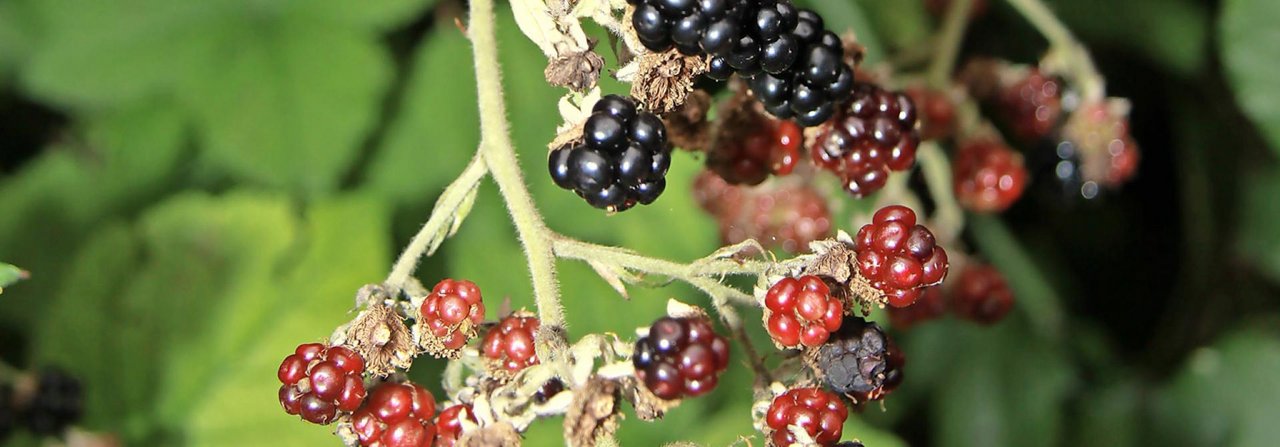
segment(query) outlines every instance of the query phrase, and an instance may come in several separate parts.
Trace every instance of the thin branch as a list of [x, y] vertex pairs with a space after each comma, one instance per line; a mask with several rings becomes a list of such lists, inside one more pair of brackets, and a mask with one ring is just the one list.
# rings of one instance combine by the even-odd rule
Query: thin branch
[[928, 80], [931, 86], [935, 88], [946, 88], [950, 80], [951, 74], [954, 69], [956, 61], [963, 38], [969, 22], [973, 4], [973, 0], [952, 0], [945, 16], [943, 26], [938, 37], [938, 49], [929, 67]]
[[454, 221], [459, 218], [456, 213], [487, 172], [487, 168], [477, 154], [460, 175], [447, 187], [438, 200], [428, 220], [414, 237], [395, 263], [385, 282], [388, 287], [397, 292], [404, 289], [410, 280], [422, 257], [433, 252], [447, 235], [446, 227], [455, 226]]
[[930, 195], [937, 205], [934, 215], [933, 230], [938, 236], [939, 241], [943, 243], [949, 243], [957, 237], [965, 224], [965, 215], [956, 200], [952, 188], [953, 181], [950, 163], [946, 156], [936, 142], [926, 142], [921, 144], [917, 156]]
[[1008, 0], [1009, 4], [1019, 11], [1050, 43], [1052, 55], [1062, 58], [1061, 64], [1081, 93], [1086, 101], [1101, 101], [1105, 96], [1105, 82], [1099, 73], [1086, 47], [1081, 43], [1075, 37], [1042, 0]]
[[[501, 192], [512, 218], [526, 255], [533, 284], [535, 302], [542, 327], [554, 330], [564, 326], [564, 316], [560, 300], [549, 230], [543, 221], [524, 182], [509, 133], [501, 80], [500, 65], [498, 61], [493, 0], [471, 0], [470, 5], [470, 24], [468, 32], [473, 45], [479, 102], [481, 141], [481, 154]], [[539, 340], [539, 355], [545, 355], [545, 343]]]

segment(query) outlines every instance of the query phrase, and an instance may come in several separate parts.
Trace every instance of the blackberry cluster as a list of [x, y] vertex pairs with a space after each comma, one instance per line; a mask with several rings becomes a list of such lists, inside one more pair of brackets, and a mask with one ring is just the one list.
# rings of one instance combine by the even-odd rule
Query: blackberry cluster
[[820, 277], [812, 275], [798, 277], [786, 277], [774, 284], [766, 293], [764, 317], [767, 331], [776, 343], [787, 348], [794, 348], [802, 345], [806, 347], [818, 347], [827, 341], [831, 332], [838, 330], [842, 321], [844, 307], [842, 301], [832, 295], [829, 287]]
[[539, 363], [535, 349], [535, 336], [540, 327], [540, 321], [537, 317], [520, 315], [512, 315], [504, 318], [494, 327], [487, 332], [482, 342], [482, 355], [491, 360], [500, 368], [513, 373]]
[[969, 265], [962, 270], [952, 292], [952, 304], [956, 314], [962, 318], [982, 324], [989, 325], [1000, 321], [1013, 307], [1014, 297], [1002, 274], [993, 266], [982, 264]]
[[745, 32], [729, 55], [713, 57], [710, 62], [712, 77], [723, 77], [726, 72], [722, 67], [727, 66], [746, 78], [752, 91], [770, 113], [779, 118], [793, 118], [798, 124], [808, 127], [819, 125], [832, 117], [837, 107], [854, 92], [854, 71], [845, 61], [844, 46], [838, 35], [825, 29], [821, 16], [811, 10], [799, 10], [783, 0], [772, 5], [761, 6], [754, 14], [754, 20], [749, 21]]
[[717, 385], [719, 374], [727, 368], [729, 359], [729, 349], [727, 339], [715, 333], [709, 321], [704, 318], [681, 318], [663, 317], [652, 324], [648, 335], [636, 341], [633, 363], [638, 379], [648, 390], [661, 399], [670, 400], [686, 397], [696, 397], [707, 393]]
[[432, 419], [436, 410], [435, 400], [429, 391], [416, 383], [384, 383], [373, 390], [368, 400], [352, 417], [352, 426], [358, 438], [360, 447], [431, 447], [436, 437], [436, 429]]
[[55, 436], [60, 434], [69, 426], [79, 421], [83, 412], [83, 392], [81, 384], [78, 379], [59, 369], [50, 369], [42, 370], [38, 376], [37, 389], [33, 399], [27, 405], [22, 415], [24, 424], [31, 433], [41, 436]]
[[743, 30], [742, 24], [749, 19], [750, 14], [762, 0], [627, 0], [636, 7], [632, 17], [632, 23], [641, 42], [651, 51], [662, 52], [674, 46], [684, 55], [728, 55], [736, 46]]
[[873, 222], [860, 228], [855, 239], [855, 248], [859, 273], [871, 282], [872, 286], [884, 293], [891, 307], [906, 307], [915, 302], [921, 293], [921, 289], [941, 283], [949, 267], [945, 250], [936, 244], [935, 236], [925, 226], [916, 224], [916, 214], [909, 208], [898, 205], [891, 205], [878, 210], [873, 217]]
[[787, 426], [794, 425], [802, 428], [817, 445], [825, 447], [836, 445], [842, 435], [843, 425], [848, 416], [848, 409], [837, 396], [818, 388], [798, 388], [789, 390], [775, 398], [770, 405], [766, 414], [766, 425], [772, 430], [770, 446], [781, 447], [791, 446], [798, 441]]
[[420, 307], [420, 317], [433, 336], [441, 340], [444, 348], [450, 350], [461, 349], [474, 333], [474, 326], [479, 324], [484, 320], [485, 310], [480, 291], [472, 281], [445, 279], [435, 285]]
[[435, 428], [436, 434], [434, 447], [452, 447], [456, 445], [462, 433], [462, 421], [464, 417], [474, 423], [476, 423], [476, 419], [469, 405], [461, 404], [457, 404], [444, 409], [440, 412], [435, 423]]
[[886, 332], [877, 325], [857, 317], [851, 316], [845, 318], [840, 330], [832, 334], [832, 338], [817, 351], [816, 363], [827, 387], [836, 392], [848, 395], [858, 402], [864, 402], [881, 399], [901, 383], [902, 377], [903, 356]]
[[977, 212], [997, 212], [1004, 211], [1020, 198], [1028, 182], [1028, 174], [1021, 155], [1002, 143], [991, 140], [974, 140], [962, 144], [956, 153], [953, 163], [953, 189], [959, 203], [967, 209]]
[[1058, 80], [1033, 68], [1022, 77], [1003, 87], [998, 96], [998, 107], [1016, 137], [1024, 141], [1032, 142], [1048, 137], [1058, 126], [1063, 113], [1061, 91]]
[[651, 113], [640, 111], [632, 100], [616, 95], [608, 95], [597, 102], [585, 124], [582, 143], [558, 148], [549, 155], [549, 167], [552, 178], [559, 187], [572, 190], [594, 207], [618, 212], [631, 208], [637, 203], [649, 205], [660, 196], [666, 185], [665, 176], [670, 165], [671, 150], [663, 122]]
[[324, 425], [335, 420], [339, 412], [351, 412], [359, 408], [366, 396], [366, 389], [362, 377], [365, 365], [363, 359], [356, 353], [346, 348], [338, 346], [330, 347], [317, 343], [299, 345], [294, 353], [284, 359], [278, 370], [278, 377], [282, 384], [279, 390], [279, 399], [287, 414], [296, 415], [309, 422]]
[[820, 167], [833, 172], [841, 177], [845, 190], [855, 197], [864, 197], [885, 187], [890, 171], [905, 171], [913, 165], [920, 137], [916, 129], [917, 113], [915, 105], [906, 94], [888, 91], [870, 83], [859, 83], [854, 89], [854, 100], [829, 123], [820, 128], [811, 151], [812, 159]]
[[825, 197], [811, 185], [800, 184], [784, 185], [775, 188], [768, 186], [754, 189], [730, 184], [713, 172], [704, 172], [694, 180], [694, 196], [702, 208], [714, 216], [718, 220], [722, 242], [728, 245], [739, 243], [749, 239], [756, 239], [767, 248], [783, 250], [790, 253], [800, 253], [806, 251], [810, 243], [830, 236], [833, 228], [831, 214]]

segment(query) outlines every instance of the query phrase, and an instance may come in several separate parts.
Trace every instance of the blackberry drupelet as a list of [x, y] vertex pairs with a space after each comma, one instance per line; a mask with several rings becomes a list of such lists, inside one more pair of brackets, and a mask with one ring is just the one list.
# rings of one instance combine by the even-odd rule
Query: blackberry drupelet
[[367, 403], [352, 415], [352, 426], [362, 447], [429, 447], [433, 445], [436, 435], [436, 425], [432, 420], [436, 410], [436, 403], [431, 393], [420, 385], [413, 383], [393, 383], [387, 382], [380, 385], [372, 391]]
[[906, 94], [887, 91], [873, 84], [859, 83], [854, 89], [853, 102], [842, 108], [834, 120], [820, 128], [811, 150], [811, 157], [818, 166], [839, 175], [846, 191], [854, 197], [865, 197], [883, 188], [891, 171], [905, 171], [913, 165], [920, 137], [916, 129], [917, 115], [915, 105]]
[[666, 185], [665, 176], [670, 165], [671, 148], [667, 140], [665, 125], [657, 116], [637, 109], [633, 100], [616, 95], [608, 95], [598, 101], [584, 126], [582, 142], [556, 149], [549, 155], [549, 168], [553, 181], [562, 188], [572, 190], [594, 207], [617, 212], [626, 210], [637, 204], [650, 204], [662, 194]]
[[787, 2], [779, 2], [771, 7], [761, 7], [755, 14], [756, 20], [747, 27], [747, 35], [740, 39], [738, 47], [727, 58], [728, 63], [741, 75], [747, 78], [749, 87], [770, 113], [779, 118], [793, 118], [800, 126], [810, 127], [819, 125], [832, 117], [838, 105], [849, 98], [854, 89], [854, 73], [852, 67], [845, 63], [843, 42], [835, 33], [825, 30], [822, 18], [813, 11], [796, 9]]

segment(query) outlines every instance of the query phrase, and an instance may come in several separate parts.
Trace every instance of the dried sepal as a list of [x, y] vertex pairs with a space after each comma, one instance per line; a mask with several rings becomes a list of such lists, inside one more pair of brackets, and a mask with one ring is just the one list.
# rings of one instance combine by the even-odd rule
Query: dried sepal
[[621, 416], [619, 403], [621, 386], [617, 381], [598, 377], [593, 377], [574, 390], [573, 399], [564, 417], [563, 430], [566, 444], [570, 446], [582, 446], [587, 447], [597, 445], [601, 439], [610, 438], [617, 430]]
[[366, 371], [377, 376], [385, 376], [398, 369], [408, 369], [418, 351], [413, 336], [400, 315], [393, 307], [377, 302], [360, 312], [355, 319], [350, 322], [341, 338], [341, 345], [359, 354], [366, 362]]
[[480, 427], [474, 430], [469, 431], [465, 431], [459, 441], [458, 445], [463, 446], [508, 447], [517, 447], [521, 445], [521, 438], [519, 433], [512, 424], [505, 422], [497, 422], [497, 423]]
[[662, 418], [667, 411], [679, 405], [681, 399], [667, 400], [659, 398], [642, 385], [635, 377], [628, 377], [618, 381], [622, 386], [620, 393], [623, 398], [632, 404], [638, 418], [645, 421], [653, 421]]
[[816, 241], [809, 245], [813, 253], [796, 259], [801, 262], [798, 268], [789, 270], [784, 273], [770, 276], [767, 283], [756, 285], [756, 298], [762, 303], [768, 286], [785, 276], [816, 275], [827, 281], [833, 295], [842, 300], [847, 314], [852, 315], [855, 308], [861, 310], [864, 316], [874, 307], [883, 307], [887, 302], [887, 296], [881, 291], [872, 286], [869, 280], [861, 275], [857, 267], [857, 259], [852, 238], [846, 233], [842, 231], [837, 234], [836, 238]]
[[707, 118], [711, 105], [711, 96], [703, 90], [695, 89], [686, 97], [683, 105], [677, 109], [663, 116], [663, 120], [667, 128], [669, 141], [676, 147], [691, 151], [705, 151], [709, 149], [712, 125]]
[[632, 84], [631, 95], [646, 109], [657, 114], [665, 114], [676, 110], [682, 106], [693, 89], [694, 81], [707, 70], [706, 58], [699, 56], [686, 56], [673, 49], [659, 53], [650, 53], [642, 55], [637, 59], [638, 67]]
[[591, 49], [586, 51], [572, 52], [553, 57], [549, 61], [544, 73], [547, 82], [554, 86], [564, 87], [577, 92], [585, 92], [596, 87], [604, 62], [603, 58]]
[[[445, 346], [444, 342], [445, 338], [436, 336], [420, 318], [412, 328], [412, 335], [415, 342], [424, 352], [436, 358], [453, 359], [460, 359], [465, 348], [451, 349]], [[468, 319], [458, 324], [449, 334], [456, 332], [462, 332], [467, 340], [473, 339], [478, 335], [477, 326]]]

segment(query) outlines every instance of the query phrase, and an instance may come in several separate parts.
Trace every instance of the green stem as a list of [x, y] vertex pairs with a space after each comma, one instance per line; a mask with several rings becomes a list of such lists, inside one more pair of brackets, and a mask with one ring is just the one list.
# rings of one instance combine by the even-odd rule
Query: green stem
[[713, 302], [718, 307], [727, 303], [715, 300], [728, 300], [751, 306], [757, 306], [755, 298], [751, 295], [721, 283], [715, 277], [729, 275], [759, 275], [771, 268], [772, 264], [756, 261], [716, 260], [703, 263], [683, 264], [671, 261], [643, 256], [627, 250], [589, 243], [562, 236], [558, 236], [553, 239], [555, 254], [561, 258], [598, 262], [642, 273], [664, 276], [685, 282], [703, 291], [713, 298]]
[[944, 19], [943, 25], [938, 37], [938, 50], [935, 54], [928, 72], [930, 86], [942, 90], [948, 86], [970, 18], [973, 4], [973, 0], [952, 0]]
[[1086, 48], [1075, 37], [1042, 0], [1007, 0], [1022, 15], [1048, 40], [1052, 50], [1060, 57], [1064, 68], [1087, 102], [1100, 101], [1105, 98], [1105, 84]]
[[397, 260], [384, 283], [395, 292], [402, 290], [407, 286], [423, 255], [429, 256], [442, 241], [447, 233], [445, 227], [454, 225], [453, 221], [459, 218], [455, 213], [487, 172], [487, 168], [481, 158], [477, 155], [448, 187], [438, 200], [428, 220], [413, 238]]
[[1065, 322], [1060, 298], [1031, 257], [1002, 222], [994, 216], [974, 215], [970, 217], [970, 230], [982, 252], [987, 254], [992, 262], [1008, 280], [1018, 299], [1017, 307], [1024, 312], [1037, 332], [1051, 339], [1057, 339], [1063, 335]]
[[[542, 327], [553, 330], [564, 326], [564, 315], [560, 301], [551, 241], [551, 233], [543, 221], [524, 182], [508, 131], [507, 113], [502, 92], [500, 65], [498, 61], [493, 0], [471, 0], [470, 5], [470, 23], [468, 31], [473, 47], [479, 103], [481, 142], [480, 153], [489, 169], [507, 205], [525, 252], [533, 284], [535, 301]], [[540, 339], [540, 352], [547, 346]]]
[[926, 142], [921, 144], [917, 155], [929, 192], [936, 204], [936, 210], [934, 214], [933, 230], [936, 234], [939, 241], [945, 245], [954, 242], [965, 224], [965, 215], [956, 200], [952, 188], [953, 179], [949, 160], [936, 142]]

